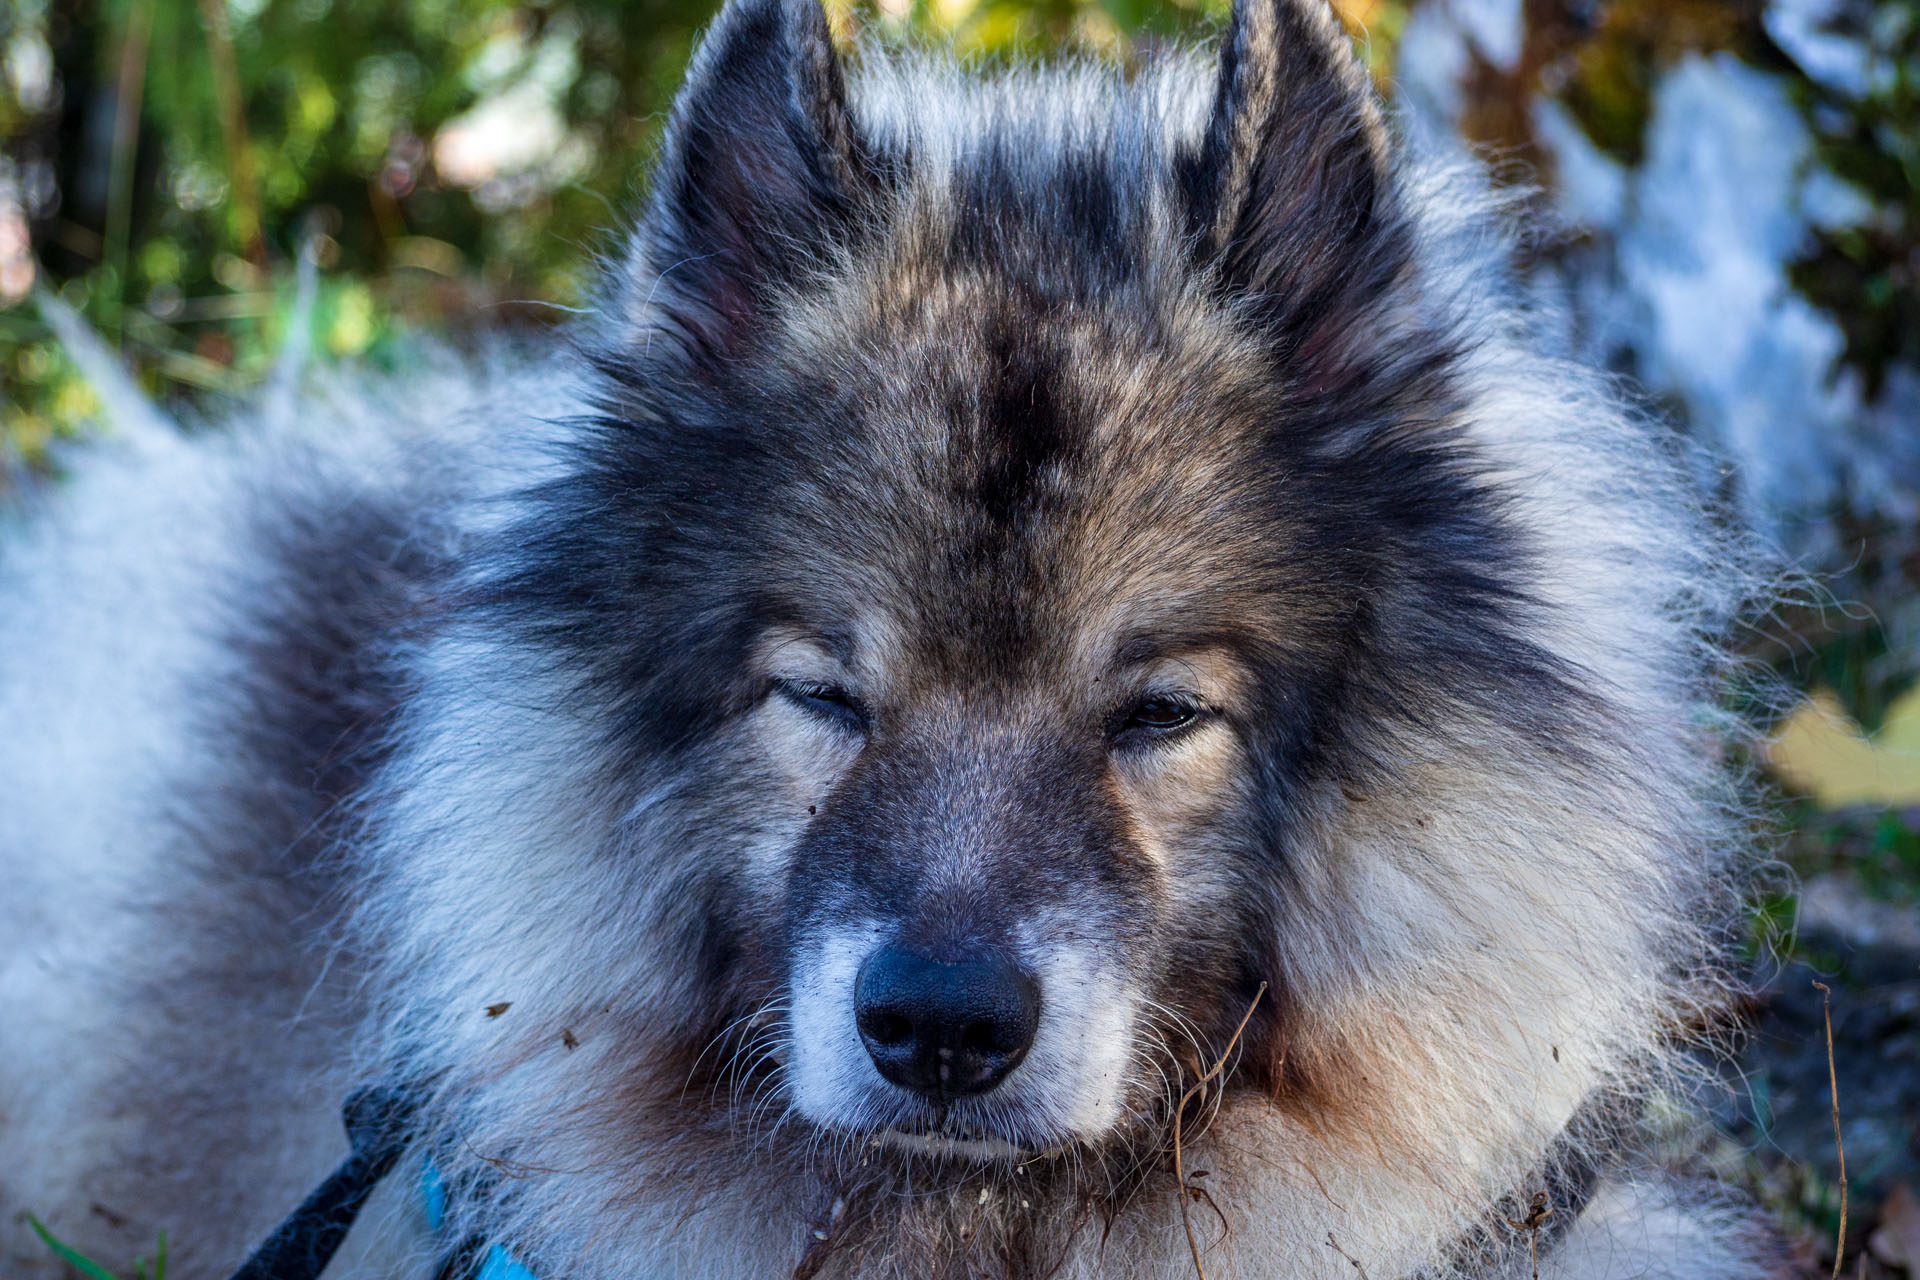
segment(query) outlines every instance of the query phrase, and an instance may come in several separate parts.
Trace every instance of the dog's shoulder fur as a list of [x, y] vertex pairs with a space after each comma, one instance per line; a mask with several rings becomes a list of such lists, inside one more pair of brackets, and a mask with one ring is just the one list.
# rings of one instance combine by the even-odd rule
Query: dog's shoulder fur
[[193, 423], [178, 433], [111, 436], [71, 462], [74, 475], [10, 511], [0, 556], [0, 768], [6, 779], [0, 837], [9, 890], [0, 896], [0, 990], [10, 1011], [0, 1050], [0, 1194], [10, 1275], [59, 1275], [57, 1262], [25, 1229], [29, 1212], [102, 1258], [129, 1260], [152, 1250], [154, 1226], [170, 1226], [185, 1274], [213, 1274], [234, 1261], [346, 1151], [338, 1114], [361, 1010], [357, 959], [339, 950], [348, 874], [332, 856], [351, 801], [383, 754], [382, 736], [405, 685], [403, 650], [457, 550], [528, 470], [523, 428], [499, 404], [559, 415], [578, 411], [561, 370], [503, 346], [474, 361], [441, 356], [401, 381], [319, 379], [296, 415]]

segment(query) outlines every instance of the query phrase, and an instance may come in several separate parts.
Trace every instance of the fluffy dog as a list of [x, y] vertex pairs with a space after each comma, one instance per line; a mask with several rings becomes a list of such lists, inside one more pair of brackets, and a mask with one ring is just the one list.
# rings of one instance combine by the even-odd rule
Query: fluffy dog
[[1643, 1104], [1668, 1097], [1685, 1042], [1719, 1016], [1738, 881], [1720, 637], [1743, 592], [1739, 541], [1713, 532], [1675, 444], [1557, 350], [1510, 277], [1499, 206], [1467, 167], [1408, 158], [1321, 0], [1242, 0], [1219, 53], [971, 76], [940, 60], [871, 50], [846, 73], [815, 0], [730, 0], [694, 58], [638, 225], [584, 320], [553, 346], [497, 347], [384, 382], [336, 375], [289, 409], [219, 428], [132, 431], [9, 531], [0, 601], [0, 1211], [11, 1280], [56, 1274], [23, 1215], [114, 1261], [171, 1230], [176, 1276], [224, 1275], [341, 1159], [340, 1100], [370, 1083], [398, 1102], [381, 1142], [401, 1156], [329, 1275], [800, 1277], [1508, 1277], [1526, 1275], [1752, 1280], [1769, 1266], [1747, 1210], [1647, 1156]]

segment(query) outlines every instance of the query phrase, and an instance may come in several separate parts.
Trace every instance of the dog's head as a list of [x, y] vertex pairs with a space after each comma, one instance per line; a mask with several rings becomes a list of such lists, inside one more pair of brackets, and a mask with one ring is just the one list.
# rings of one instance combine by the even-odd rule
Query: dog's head
[[1214, 68], [1180, 55], [1126, 82], [1118, 70], [960, 82], [947, 70], [882, 63], [849, 92], [814, 0], [740, 0], [706, 37], [674, 114], [646, 220], [606, 291], [591, 351], [608, 375], [605, 423], [541, 540], [592, 664], [631, 701], [624, 730], [702, 773], [702, 843], [730, 873], [727, 952], [776, 986], [783, 1079], [795, 1109], [816, 1124], [924, 1151], [1034, 1153], [1165, 1120], [1169, 1082], [1198, 1079], [1269, 984], [1240, 1046], [1245, 1076], [1279, 1089], [1299, 983], [1288, 956], [1336, 953], [1302, 901], [1323, 816], [1382, 786], [1395, 723], [1549, 717], [1561, 691], [1553, 662], [1521, 635], [1522, 551], [1446, 421], [1458, 402], [1446, 310], [1416, 296], [1412, 245], [1371, 86], [1319, 0], [1247, 0]]
[[[730, 1107], [784, 1111], [862, 1151], [1012, 1160], [1163, 1134], [1182, 1092], [1218, 1065], [1321, 1136], [1356, 1114], [1375, 1151], [1417, 1131], [1430, 1153], [1546, 1141], [1616, 1056], [1649, 1037], [1663, 939], [1688, 905], [1656, 902], [1692, 767], [1663, 739], [1631, 784], [1614, 710], [1693, 698], [1672, 565], [1648, 548], [1691, 537], [1657, 467], [1616, 483], [1626, 427], [1572, 375], [1488, 391], [1506, 336], [1462, 328], [1494, 276], [1480, 263], [1438, 275], [1420, 260], [1449, 250], [1394, 169], [1369, 83], [1321, 0], [1242, 0], [1216, 64], [1175, 54], [1130, 76], [1087, 69], [966, 80], [950, 68], [875, 55], [850, 91], [815, 0], [733, 0], [701, 47], [672, 119], [646, 215], [585, 333], [599, 404], [488, 560], [480, 624], [515, 636], [504, 671], [538, 670], [540, 733], [487, 728], [537, 701], [515, 673], [480, 713], [471, 650], [450, 648], [445, 750], [518, 848], [490, 921], [542, 964], [527, 970], [524, 1032], [476, 1024], [447, 1039], [520, 1035], [499, 1074], [616, 1024], [549, 1086], [582, 1116], [643, 1092], [580, 1084], [653, 1074]], [[1508, 445], [1531, 431], [1561, 470], [1541, 482]], [[1581, 529], [1574, 540], [1541, 514], [1558, 491]], [[1499, 1090], [1512, 1063], [1534, 1083], [1524, 1106]], [[1648, 588], [1665, 595], [1627, 624], [1627, 600]], [[415, 825], [443, 844], [449, 804]], [[1593, 523], [1609, 491], [1628, 524]]]

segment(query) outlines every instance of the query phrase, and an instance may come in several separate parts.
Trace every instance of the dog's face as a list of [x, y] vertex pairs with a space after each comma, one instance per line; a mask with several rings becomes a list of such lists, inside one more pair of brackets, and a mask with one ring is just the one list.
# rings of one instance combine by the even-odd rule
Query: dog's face
[[1370, 93], [1329, 16], [1294, 0], [1254, 0], [1239, 14], [1210, 98], [1185, 60], [1125, 83], [988, 83], [955, 119], [925, 120], [881, 83], [850, 104], [813, 0], [729, 7], [697, 59], [656, 178], [652, 209], [588, 346], [607, 376], [603, 417], [523, 529], [507, 600], [579, 665], [642, 804], [628, 837], [698, 878], [672, 901], [705, 904], [678, 934], [712, 1021], [680, 1020], [686, 1060], [773, 1073], [793, 1110], [817, 1127], [923, 1157], [1012, 1158], [1159, 1132], [1181, 1090], [1235, 1046], [1239, 1075], [1268, 1091], [1314, 1087], [1287, 1053], [1301, 955], [1319, 962], [1313, 913], [1294, 888], [1326, 856], [1326, 815], [1389, 778], [1393, 727], [1473, 701], [1500, 715], [1551, 684], [1547, 663], [1508, 628], [1510, 534], [1445, 428], [1453, 353], [1401, 301], [1410, 246], [1389, 188]]
[[[972, 304], [928, 320], [924, 345], [898, 315], [881, 327], [905, 341], [910, 369], [874, 367], [862, 384], [912, 387], [912, 396], [874, 396], [840, 421], [854, 469], [818, 458], [805, 483], [771, 500], [824, 515], [790, 550], [808, 578], [752, 646], [751, 743], [804, 828], [760, 870], [781, 901], [791, 1030], [788, 1068], [793, 1101], [813, 1121], [917, 1150], [1033, 1152], [1097, 1138], [1149, 1110], [1175, 1071], [1164, 1036], [1213, 1036], [1220, 1016], [1245, 1009], [1261, 972], [1253, 881], [1277, 849], [1256, 766], [1278, 667], [1310, 664], [1338, 622], [1287, 565], [1289, 536], [1254, 465], [1234, 448], [1235, 376], [1219, 359], [1148, 352], [1101, 327]], [[1117, 356], [1162, 365], [1121, 394]]]
[[1131, 1060], [1142, 995], [1155, 984], [1156, 938], [1166, 877], [1134, 817], [1150, 807], [1155, 783], [1205, 809], [1211, 790], [1189, 791], [1182, 780], [1231, 750], [1213, 700], [1160, 664], [1106, 667], [1119, 701], [1098, 699], [1099, 684], [1074, 696], [1040, 678], [921, 684], [899, 668], [889, 682], [883, 662], [869, 662], [863, 681], [840, 663], [804, 676], [779, 676], [760, 716], [773, 755], [795, 761], [794, 791], [818, 796], [818, 815], [790, 852], [786, 886], [793, 1098], [804, 1115], [841, 1130], [1037, 1150], [1100, 1135], [1119, 1117], [1125, 1090], [1143, 1064]]

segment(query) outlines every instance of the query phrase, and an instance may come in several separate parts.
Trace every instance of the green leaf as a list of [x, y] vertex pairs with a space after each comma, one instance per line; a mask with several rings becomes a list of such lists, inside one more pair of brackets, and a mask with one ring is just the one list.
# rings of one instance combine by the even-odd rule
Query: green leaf
[[29, 1224], [49, 1249], [69, 1265], [94, 1280], [118, 1280], [109, 1271], [57, 1238], [35, 1217], [28, 1215]]

